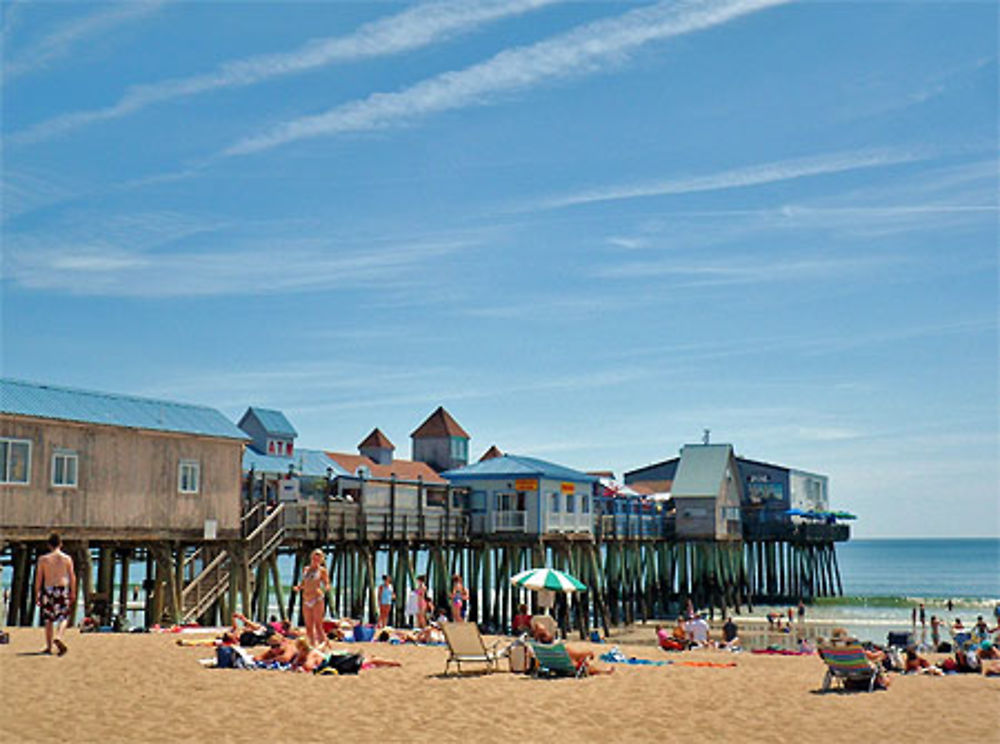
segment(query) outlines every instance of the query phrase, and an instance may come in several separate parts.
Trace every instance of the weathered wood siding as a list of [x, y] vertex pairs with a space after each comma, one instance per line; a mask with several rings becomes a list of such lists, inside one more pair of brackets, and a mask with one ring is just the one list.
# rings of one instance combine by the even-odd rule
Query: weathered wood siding
[[[0, 416], [0, 436], [29, 440], [32, 446], [29, 485], [0, 484], [0, 532], [12, 536], [27, 529], [58, 529], [68, 534], [113, 531], [123, 538], [143, 535], [201, 538], [206, 520], [217, 520], [219, 538], [239, 532], [242, 441], [55, 421], [13, 416]], [[52, 487], [52, 460], [55, 449], [72, 450], [78, 454], [78, 486], [74, 488]], [[181, 459], [200, 462], [200, 490], [195, 494], [179, 493], [179, 463]]]

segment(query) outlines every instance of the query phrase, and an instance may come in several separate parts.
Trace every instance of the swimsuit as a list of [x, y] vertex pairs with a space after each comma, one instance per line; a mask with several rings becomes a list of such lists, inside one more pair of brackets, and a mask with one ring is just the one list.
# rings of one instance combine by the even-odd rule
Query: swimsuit
[[42, 620], [46, 622], [59, 622], [67, 619], [69, 615], [69, 588], [65, 586], [46, 586], [41, 590], [40, 599], [40, 608]]
[[380, 589], [380, 605], [391, 605], [392, 603], [393, 590], [391, 586], [387, 586], [383, 585]]
[[[320, 579], [320, 569], [307, 568], [303, 574], [303, 584], [309, 580], [314, 580], [318, 582]], [[304, 607], [312, 608], [323, 599], [323, 594], [321, 589], [319, 593], [315, 598], [307, 599], [303, 598], [302, 602]]]

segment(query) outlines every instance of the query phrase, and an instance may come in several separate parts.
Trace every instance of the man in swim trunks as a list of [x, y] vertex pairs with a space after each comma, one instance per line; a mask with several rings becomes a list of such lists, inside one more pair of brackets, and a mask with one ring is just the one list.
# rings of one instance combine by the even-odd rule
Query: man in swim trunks
[[77, 586], [72, 558], [61, 550], [61, 537], [56, 533], [52, 533], [47, 541], [51, 551], [39, 558], [36, 571], [35, 588], [35, 600], [40, 609], [42, 619], [45, 624], [46, 647], [44, 653], [51, 654], [54, 643], [60, 657], [68, 650], [63, 638], [71, 608], [75, 605]]

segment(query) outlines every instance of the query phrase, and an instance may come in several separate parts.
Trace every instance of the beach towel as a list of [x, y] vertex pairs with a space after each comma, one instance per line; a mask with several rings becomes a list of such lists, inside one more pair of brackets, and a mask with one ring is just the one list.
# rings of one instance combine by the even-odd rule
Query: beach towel
[[729, 662], [723, 663], [703, 661], [677, 661], [672, 663], [679, 666], [691, 667], [714, 668], [729, 668], [738, 666], [736, 662]]
[[658, 660], [657, 661], [626, 656], [616, 647], [598, 657], [601, 661], [609, 663], [619, 663], [632, 665], [655, 666], [663, 666], [672, 664], [672, 661]]
[[769, 655], [794, 656], [800, 656], [813, 655], [813, 652], [786, 649], [772, 648], [766, 648], [764, 649], [754, 649], [750, 652], [754, 654]]

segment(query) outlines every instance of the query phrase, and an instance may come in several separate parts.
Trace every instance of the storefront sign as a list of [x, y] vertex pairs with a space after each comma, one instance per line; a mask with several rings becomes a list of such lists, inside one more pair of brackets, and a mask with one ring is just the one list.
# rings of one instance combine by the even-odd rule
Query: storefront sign
[[535, 479], [517, 479], [515, 482], [515, 490], [520, 491], [534, 491], [538, 489], [538, 481]]
[[561, 485], [561, 492], [565, 494], [571, 494], [575, 492], [575, 484], [567, 482], [563, 482]]

